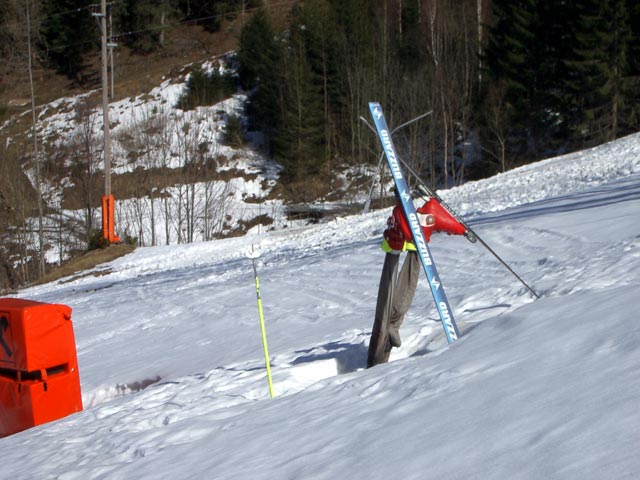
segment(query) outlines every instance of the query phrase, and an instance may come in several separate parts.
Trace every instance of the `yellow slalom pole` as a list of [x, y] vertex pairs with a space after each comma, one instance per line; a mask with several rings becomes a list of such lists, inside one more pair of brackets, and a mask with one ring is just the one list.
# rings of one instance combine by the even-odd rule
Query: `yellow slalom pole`
[[[269, 358], [267, 339], [262, 304], [258, 276], [256, 267], [255, 256], [251, 255], [254, 273], [257, 298], [257, 302], [259, 315], [262, 339], [266, 368], [270, 397], [273, 398], [274, 396], [270, 365], [270, 356]], [[252, 255], [253, 253], [253, 244], [252, 246]]]

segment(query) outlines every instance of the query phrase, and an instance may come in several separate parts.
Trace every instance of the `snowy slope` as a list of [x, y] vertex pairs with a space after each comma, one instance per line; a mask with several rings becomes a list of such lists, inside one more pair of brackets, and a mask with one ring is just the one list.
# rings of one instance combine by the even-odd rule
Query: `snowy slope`
[[[383, 256], [378, 244], [389, 210], [335, 220], [331, 223], [206, 243], [138, 249], [135, 253], [97, 268], [94, 273], [22, 291], [20, 297], [67, 304], [73, 308], [85, 412], [0, 440], [1, 478], [121, 479], [208, 478], [294, 479], [385, 478], [419, 479], [520, 478], [533, 479], [636, 478], [640, 473], [640, 329], [636, 313], [640, 308], [640, 136], [635, 135], [596, 149], [543, 162], [442, 193], [449, 203], [470, 218], [477, 232], [544, 297], [537, 301], [485, 251], [461, 238], [434, 236], [430, 246], [464, 337], [448, 346], [424, 279], [401, 331], [403, 346], [392, 354], [391, 363], [363, 371]], [[276, 397], [268, 398], [251, 265], [245, 255], [253, 243], [262, 253], [258, 263]]]
[[[186, 91], [192, 65], [187, 65], [148, 92], [109, 103], [113, 192], [116, 198], [116, 231], [122, 238], [135, 237], [140, 245], [180, 243], [191, 236], [197, 241], [225, 235], [258, 217], [265, 216], [277, 226], [289, 226], [282, 200], [267, 198], [278, 181], [280, 166], [265, 157], [253, 143], [240, 148], [231, 148], [225, 140], [225, 127], [230, 117], [242, 115], [247, 98], [244, 93], [238, 92], [217, 104], [184, 111], [176, 106]], [[72, 170], [99, 172], [103, 171], [103, 112], [94, 99], [96, 90], [83, 95], [61, 98], [43, 106], [38, 114], [37, 130], [39, 139], [52, 162], [57, 162], [60, 178], [45, 178], [41, 187], [46, 205], [61, 212], [45, 217], [46, 258], [49, 263], [68, 258], [71, 252], [86, 242], [84, 233], [75, 233], [77, 237], [59, 243], [59, 223], [62, 219], [84, 226], [87, 213], [84, 209], [74, 210], [63, 208], [71, 197], [82, 197], [82, 193], [63, 191], [73, 187], [80, 188], [79, 181], [90, 181], [71, 177]], [[225, 73], [234, 62], [234, 55], [230, 53], [216, 57], [202, 65], [203, 71]], [[154, 189], [154, 205], [143, 185], [149, 172], [166, 175], [164, 185]], [[178, 172], [196, 164], [207, 163], [209, 170], [206, 176], [200, 169], [197, 179]], [[187, 232], [185, 206], [189, 197], [193, 224], [191, 232]], [[35, 187], [36, 181], [35, 165], [25, 172]], [[137, 187], [132, 178], [125, 175], [134, 173], [140, 176]], [[0, 125], [0, 131], [12, 125], [10, 121]], [[196, 192], [191, 198], [189, 187]]]

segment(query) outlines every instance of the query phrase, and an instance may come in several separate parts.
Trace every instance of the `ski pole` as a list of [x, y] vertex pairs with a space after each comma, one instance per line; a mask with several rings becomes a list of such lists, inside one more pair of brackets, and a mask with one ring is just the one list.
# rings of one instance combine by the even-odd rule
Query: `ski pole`
[[379, 158], [378, 167], [377, 165], [376, 174], [372, 181], [367, 198], [367, 199], [363, 208], [363, 213], [368, 213], [369, 211], [373, 193], [373, 189], [375, 185], [375, 181], [377, 177], [379, 174], [384, 158], [384, 154], [381, 154]]
[[481, 244], [500, 262], [523, 284], [536, 299], [540, 299], [540, 296], [508, 265], [495, 251], [472, 230], [470, 230], [472, 233]]
[[[477, 234], [459, 215], [446, 204], [437, 193], [432, 191], [426, 186], [421, 178], [414, 172], [410, 170], [420, 184], [418, 188], [426, 197], [433, 198], [441, 204], [458, 222], [465, 227], [467, 231], [466, 238], [474, 244], [477, 240], [481, 244], [504, 266], [523, 284], [536, 299], [541, 298], [507, 263]], [[401, 158], [400, 161], [404, 164]]]
[[[502, 258], [483, 240], [479, 237], [475, 231], [435, 192], [431, 190], [416, 172], [398, 155], [398, 159], [403, 165], [414, 177], [419, 183], [419, 190], [430, 198], [433, 198], [437, 201], [462, 225], [467, 229], [465, 236], [472, 244], [478, 241], [501, 263], [523, 284], [536, 299], [541, 298]], [[377, 134], [373, 126], [362, 117], [360, 118], [370, 130]], [[425, 116], [432, 112], [428, 112]], [[392, 131], [397, 131], [397, 128]]]
[[250, 256], [252, 260], [257, 298], [257, 301], [262, 340], [267, 376], [270, 397], [273, 398], [274, 396], [273, 386], [271, 374], [270, 363], [267, 341], [266, 331], [263, 312], [259, 283], [255, 260], [257, 255], [254, 254], [253, 244]]

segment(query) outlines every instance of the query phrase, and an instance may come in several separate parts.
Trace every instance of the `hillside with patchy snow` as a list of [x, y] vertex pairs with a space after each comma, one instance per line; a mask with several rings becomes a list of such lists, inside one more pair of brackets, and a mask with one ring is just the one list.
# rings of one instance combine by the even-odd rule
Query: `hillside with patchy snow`
[[[217, 104], [188, 110], [177, 108], [191, 74], [191, 66], [187, 66], [168, 77], [150, 92], [111, 103], [109, 109], [111, 131], [113, 188], [116, 198], [116, 231], [124, 239], [136, 240], [142, 246], [196, 242], [251, 232], [298, 227], [306, 224], [291, 217], [283, 199], [273, 192], [278, 182], [280, 167], [260, 153], [260, 137], [255, 131], [248, 135], [249, 143], [243, 148], [229, 146], [224, 131], [230, 118], [242, 116], [247, 97], [242, 91]], [[95, 103], [95, 91], [80, 96], [60, 99], [44, 106], [39, 112], [37, 130], [49, 164], [57, 166], [42, 188], [45, 207], [46, 260], [52, 264], [68, 257], [73, 251], [85, 248], [87, 223], [99, 225], [100, 213], [98, 207], [102, 178], [102, 111]], [[505, 182], [510, 182], [512, 194], [501, 204], [487, 207], [492, 210], [513, 206], [561, 193], [555, 182], [544, 181], [549, 169], [577, 182], [583, 187], [628, 173], [605, 160], [613, 155], [638, 155], [635, 137], [631, 136], [614, 143], [546, 161], [548, 167], [530, 166], [498, 176], [483, 183], [483, 187], [469, 198], [470, 188], [454, 189], [446, 192], [447, 199], [470, 218], [487, 210], [478, 210], [478, 203], [490, 202], [496, 190]], [[353, 179], [373, 178], [377, 174], [369, 165], [358, 168], [346, 168], [336, 179], [335, 189], [352, 210], [364, 201], [364, 192], [353, 186]], [[223, 74], [234, 70], [234, 54], [226, 54], [202, 65], [203, 71]], [[587, 168], [581, 160], [584, 154], [595, 159]], [[35, 169], [32, 163], [28, 175], [35, 186]], [[37, 231], [36, 219], [32, 219], [32, 230]], [[332, 209], [329, 201], [321, 208]], [[0, 128], [10, 127], [9, 121]]]
[[[218, 103], [189, 110], [179, 108], [181, 97], [186, 93], [193, 66], [188, 65], [163, 80], [161, 84], [149, 92], [109, 103], [112, 190], [116, 198], [116, 232], [124, 239], [135, 240], [142, 246], [196, 242], [243, 234], [255, 227], [260, 230], [289, 228], [306, 224], [292, 217], [284, 199], [273, 191], [279, 180], [280, 166], [262, 153], [261, 137], [258, 132], [247, 132], [245, 145], [231, 146], [224, 131], [232, 118], [243, 120], [247, 95], [241, 91]], [[95, 227], [100, 223], [99, 199], [103, 190], [103, 131], [102, 108], [96, 103], [96, 91], [82, 95], [60, 99], [43, 106], [38, 113], [37, 132], [48, 172], [42, 190], [45, 207], [46, 258], [50, 264], [69, 257], [70, 252], [84, 248], [89, 222]], [[348, 204], [360, 199], [363, 193], [350, 187], [354, 178], [372, 175], [370, 167], [364, 166], [358, 169], [345, 167], [332, 187], [335, 195]], [[203, 64], [202, 71], [223, 75], [234, 71], [235, 54], [228, 53]], [[26, 170], [32, 185], [36, 185], [36, 165], [32, 161]], [[7, 121], [0, 129], [9, 129], [13, 122]], [[35, 232], [37, 219], [32, 219], [32, 227]]]
[[[383, 478], [422, 479], [628, 479], [640, 475], [640, 408], [640, 325], [637, 321], [640, 262], [640, 135], [634, 135], [597, 148], [543, 162], [440, 193], [470, 220], [475, 230], [543, 296], [537, 301], [480, 246], [460, 238], [433, 235], [431, 249], [463, 336], [448, 346], [427, 284], [423, 278], [401, 331], [402, 347], [392, 352], [391, 363], [363, 371], [383, 257], [379, 244], [389, 210], [338, 218], [328, 223], [268, 232], [253, 230], [245, 237], [181, 245], [141, 248], [129, 255], [78, 276], [21, 291], [18, 297], [72, 306], [85, 412], [0, 440], [3, 478], [117, 479], [286, 478], [294, 479]], [[276, 398], [269, 399], [258, 319], [252, 265], [246, 254], [252, 247], [261, 253], [258, 264]]]

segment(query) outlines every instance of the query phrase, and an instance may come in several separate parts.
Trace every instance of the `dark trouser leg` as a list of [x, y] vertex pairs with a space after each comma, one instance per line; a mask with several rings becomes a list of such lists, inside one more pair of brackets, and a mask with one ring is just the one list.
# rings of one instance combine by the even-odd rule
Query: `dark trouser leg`
[[390, 333], [398, 340], [398, 345], [393, 346], [399, 346], [399, 330], [406, 314], [413, 300], [421, 269], [421, 266], [417, 252], [410, 251], [407, 255], [402, 267], [394, 289], [392, 308], [389, 326]]
[[379, 286], [375, 316], [372, 332], [369, 345], [367, 361], [367, 368], [387, 361], [389, 352], [391, 347], [388, 340], [388, 333], [389, 323], [391, 318], [393, 305], [392, 305], [399, 260], [399, 255], [387, 253], [386, 255]]

